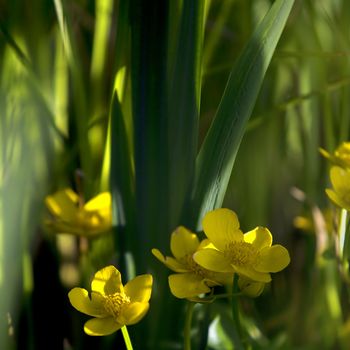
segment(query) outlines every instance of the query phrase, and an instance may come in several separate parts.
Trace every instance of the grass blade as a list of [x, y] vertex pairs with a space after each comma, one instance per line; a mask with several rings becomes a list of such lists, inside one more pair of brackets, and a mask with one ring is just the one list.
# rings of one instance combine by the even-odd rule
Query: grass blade
[[191, 218], [195, 223], [196, 217], [201, 219], [205, 212], [221, 205], [224, 197], [238, 149], [245, 130], [246, 124], [250, 116], [265, 74], [278, 41], [295, 0], [280, 0], [275, 2], [254, 33], [237, 62], [231, 73], [213, 123], [204, 141], [197, 159], [196, 170], [196, 180], [191, 208]]

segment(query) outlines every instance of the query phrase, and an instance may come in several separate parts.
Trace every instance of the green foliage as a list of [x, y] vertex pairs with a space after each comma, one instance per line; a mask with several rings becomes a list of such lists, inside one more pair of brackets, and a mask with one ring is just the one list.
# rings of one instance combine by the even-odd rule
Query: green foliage
[[[171, 232], [180, 224], [199, 231], [203, 214], [213, 208], [224, 206], [237, 210], [244, 231], [267, 224], [277, 241], [288, 245], [293, 263], [288, 270], [277, 275], [270, 287], [256, 300], [241, 299], [239, 304], [245, 345], [253, 349], [347, 349], [350, 337], [348, 262], [339, 259], [336, 230], [326, 233], [320, 227], [320, 210], [329, 206], [324, 190], [328, 180], [328, 168], [318, 153], [318, 146], [333, 151], [341, 141], [349, 140], [349, 100], [348, 29], [350, 5], [346, 0], [298, 1], [289, 0], [161, 1], [89, 1], [41, 0], [32, 2], [11, 1], [0, 4], [0, 266], [0, 349], [50, 348], [50, 341], [77, 349], [118, 348], [120, 335], [101, 340], [88, 338], [82, 332], [82, 319], [68, 306], [66, 292], [77, 284], [88, 286], [93, 272], [112, 262], [121, 269], [125, 282], [136, 274], [151, 272], [154, 277], [154, 289], [149, 313], [141, 323], [129, 329], [135, 348], [164, 349], [181, 348], [183, 340], [184, 302], [172, 298], [167, 283], [167, 272], [149, 252], [154, 247], [167, 252]], [[106, 189], [113, 194], [114, 234], [88, 242], [83, 239], [58, 237], [44, 227], [46, 213], [43, 200], [46, 194], [70, 186], [87, 199]], [[207, 343], [209, 349], [232, 349], [237, 336], [226, 301], [202, 306], [194, 314], [192, 343], [201, 349]], [[314, 228], [312, 233], [304, 233], [292, 227], [294, 216], [313, 212]], [[343, 225], [342, 233], [348, 251], [348, 227]], [[53, 301], [46, 277], [56, 291]]]

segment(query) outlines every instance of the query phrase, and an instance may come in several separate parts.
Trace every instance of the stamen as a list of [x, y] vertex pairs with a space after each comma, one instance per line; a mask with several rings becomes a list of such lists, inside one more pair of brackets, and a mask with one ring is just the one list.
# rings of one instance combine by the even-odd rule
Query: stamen
[[129, 297], [123, 293], [116, 293], [109, 295], [105, 296], [104, 301], [104, 307], [108, 314], [109, 314], [117, 318], [123, 306], [129, 304], [130, 302], [130, 297]]
[[233, 265], [241, 266], [246, 265], [252, 265], [256, 260], [258, 256], [258, 252], [252, 244], [243, 241], [241, 242], [230, 242], [226, 247], [224, 254], [230, 260]]

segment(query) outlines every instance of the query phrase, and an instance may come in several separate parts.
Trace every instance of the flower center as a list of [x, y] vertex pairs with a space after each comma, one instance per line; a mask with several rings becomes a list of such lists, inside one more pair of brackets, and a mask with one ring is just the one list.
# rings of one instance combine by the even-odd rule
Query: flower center
[[224, 252], [225, 257], [229, 259], [233, 265], [241, 266], [248, 265], [252, 265], [256, 261], [258, 254], [257, 249], [251, 244], [246, 242], [240, 241], [242, 242], [232, 242], [228, 243]]
[[109, 295], [105, 296], [104, 301], [104, 307], [108, 314], [109, 314], [116, 318], [118, 317], [123, 306], [129, 304], [130, 302], [130, 298], [126, 295], [123, 293], [116, 293]]

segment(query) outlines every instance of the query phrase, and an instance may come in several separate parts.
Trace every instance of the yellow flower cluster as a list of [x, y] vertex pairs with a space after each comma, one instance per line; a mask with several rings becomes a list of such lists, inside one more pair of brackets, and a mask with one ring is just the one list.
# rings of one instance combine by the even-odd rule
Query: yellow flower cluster
[[100, 270], [95, 274], [91, 284], [91, 297], [86, 289], [80, 288], [73, 288], [68, 295], [72, 306], [81, 312], [94, 317], [86, 322], [84, 326], [85, 333], [92, 336], [101, 336], [108, 335], [118, 330], [124, 326], [132, 325], [140, 321], [145, 315], [149, 308], [149, 300], [151, 296], [153, 280], [151, 274], [146, 274], [138, 276], [123, 286], [120, 273], [115, 267], [111, 265]]
[[239, 276], [238, 284], [243, 293], [253, 297], [262, 293], [265, 284], [271, 281], [271, 272], [279, 272], [289, 264], [290, 260], [288, 251], [282, 245], [272, 245], [272, 236], [269, 230], [263, 227], [258, 227], [244, 234], [240, 229], [237, 215], [229, 209], [220, 208], [206, 214], [202, 223], [204, 232], [208, 238], [200, 243], [196, 235], [183, 227], [179, 227], [171, 236], [171, 250], [175, 258], [165, 257], [156, 249], [151, 250], [155, 257], [176, 273], [169, 276], [169, 284], [172, 294], [179, 298], [190, 298], [210, 292], [212, 287], [229, 283], [233, 278], [233, 273]]
[[46, 197], [45, 202], [48, 209], [51, 215], [51, 219], [47, 223], [56, 233], [68, 233], [80, 236], [93, 237], [109, 231], [112, 226], [111, 196], [109, 192], [103, 192], [90, 200], [84, 204], [80, 204], [80, 199], [77, 193], [70, 189], [67, 188]]

